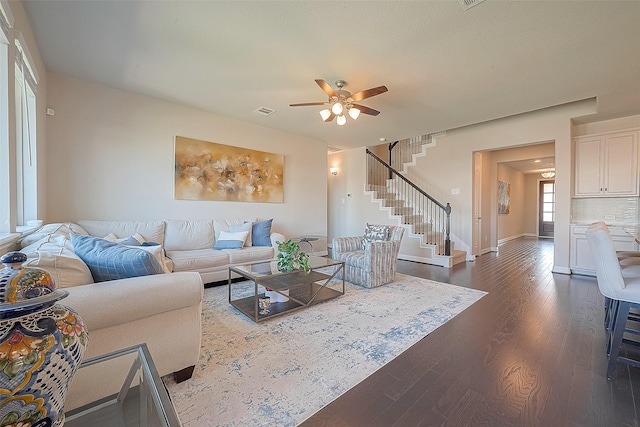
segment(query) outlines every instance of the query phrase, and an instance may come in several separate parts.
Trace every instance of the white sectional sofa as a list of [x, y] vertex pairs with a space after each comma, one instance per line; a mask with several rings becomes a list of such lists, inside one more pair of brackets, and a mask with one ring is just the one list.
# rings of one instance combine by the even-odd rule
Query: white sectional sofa
[[[277, 241], [284, 241], [284, 235], [272, 232], [266, 240], [271, 246], [253, 246], [249, 236], [243, 248], [215, 250], [214, 245], [231, 230], [249, 222], [256, 225], [252, 219], [224, 219], [218, 220], [98, 221], [83, 220], [72, 223], [47, 224], [24, 238], [21, 243], [21, 250], [28, 255], [26, 266], [37, 266], [50, 272], [58, 287], [69, 292], [69, 296], [60, 302], [76, 309], [83, 319], [89, 333], [89, 344], [85, 357], [92, 357], [146, 342], [158, 371], [161, 376], [173, 373], [178, 382], [190, 378], [198, 359], [200, 349], [203, 284], [228, 279], [228, 267], [233, 264], [273, 259], [277, 252]], [[135, 239], [156, 243], [154, 254], [166, 252], [166, 256], [161, 259], [165, 273], [126, 278], [95, 283], [90, 269], [75, 252], [72, 240], [80, 236], [92, 236], [102, 243], [104, 238], [117, 241]], [[118, 368], [105, 368], [102, 364], [93, 369], [82, 369], [74, 379], [72, 390], [65, 403], [65, 409], [69, 410], [116, 392], [122, 384], [122, 378], [114, 374]]]

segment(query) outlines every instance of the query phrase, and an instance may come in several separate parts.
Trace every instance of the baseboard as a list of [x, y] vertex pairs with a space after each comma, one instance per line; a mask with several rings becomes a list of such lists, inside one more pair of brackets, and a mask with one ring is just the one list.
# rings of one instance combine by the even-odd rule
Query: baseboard
[[417, 262], [425, 264], [435, 265], [445, 267], [450, 267], [447, 265], [443, 265], [443, 263], [439, 263], [432, 259], [421, 257], [410, 255], [399, 254], [398, 259], [409, 261]]
[[498, 240], [498, 245], [499, 245], [508, 241], [517, 239], [525, 236], [524, 234], [520, 234], [518, 235], [512, 236]]
[[553, 265], [552, 272], [555, 273], [570, 275], [572, 271], [570, 270], [572, 269], [565, 267], [561, 267]]

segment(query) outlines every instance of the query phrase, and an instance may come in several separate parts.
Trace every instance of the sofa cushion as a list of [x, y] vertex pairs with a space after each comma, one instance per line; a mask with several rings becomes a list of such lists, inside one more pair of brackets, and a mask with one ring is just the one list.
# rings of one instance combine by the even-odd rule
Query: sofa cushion
[[211, 248], [206, 249], [177, 251], [167, 251], [167, 255], [173, 262], [173, 271], [192, 271], [214, 267], [221, 267], [229, 264], [229, 255], [223, 251], [218, 251]]
[[106, 236], [102, 239], [112, 242], [116, 242], [124, 245], [133, 246], [138, 246], [145, 242], [144, 237], [138, 233], [135, 233], [134, 235], [124, 238], [118, 238], [115, 234], [111, 233]]
[[[244, 247], [252, 246], [252, 222], [248, 221], [242, 224], [232, 225], [229, 226], [229, 232], [236, 232], [247, 231], [248, 233], [247, 237], [244, 243]], [[216, 238], [216, 243], [218, 239], [219, 238]]]
[[150, 253], [143, 249], [126, 246], [95, 237], [72, 234], [71, 240], [75, 253], [87, 264], [95, 282], [99, 282], [134, 277], [164, 273], [163, 267], [160, 262]]
[[70, 233], [81, 234], [85, 235], [89, 234], [85, 229], [77, 224], [71, 223], [54, 223], [50, 224], [46, 224], [32, 233], [28, 234], [20, 240], [20, 245], [22, 249], [36, 242], [53, 235], [62, 235], [70, 238]]
[[246, 240], [248, 235], [248, 231], [229, 232], [221, 231], [219, 238], [215, 241], [214, 249], [218, 250], [227, 249], [242, 249]]
[[118, 238], [127, 238], [138, 233], [147, 241], [156, 242], [160, 244], [164, 244], [165, 226], [165, 221], [106, 221], [82, 220], [77, 222], [91, 235], [97, 237], [102, 237], [112, 233]]
[[246, 247], [242, 249], [230, 249], [224, 250], [229, 256], [229, 261], [231, 265], [253, 262], [263, 260], [269, 260], [275, 258], [274, 250], [272, 246], [267, 247], [263, 246], [255, 246], [251, 247]]
[[144, 238], [138, 233], [135, 234], [126, 238], [118, 238], [112, 233], [109, 234], [102, 239], [112, 242], [115, 242], [125, 246], [136, 247], [145, 250], [154, 256], [162, 266], [164, 273], [171, 273], [173, 266], [169, 259], [166, 257], [164, 248], [159, 243], [153, 242], [146, 242]]
[[85, 263], [75, 254], [69, 237], [65, 235], [50, 235], [22, 249], [22, 252], [27, 255], [27, 260], [23, 265], [27, 267], [38, 267], [44, 269], [50, 273], [58, 289], [59, 288], [66, 288], [81, 285], [90, 284], [94, 282], [91, 272]]
[[260, 221], [252, 223], [252, 241], [254, 246], [271, 246], [271, 238], [270, 240], [271, 228], [273, 219], [266, 220]]
[[215, 237], [216, 241], [222, 231], [231, 231], [230, 227], [234, 225], [241, 225], [247, 222], [252, 222], [256, 219], [248, 219], [233, 218], [229, 219], [213, 219], [214, 225], [214, 229]]
[[214, 234], [213, 221], [209, 220], [166, 220], [166, 230], [164, 247], [168, 251], [181, 251], [186, 250], [209, 249], [213, 247], [215, 241]]

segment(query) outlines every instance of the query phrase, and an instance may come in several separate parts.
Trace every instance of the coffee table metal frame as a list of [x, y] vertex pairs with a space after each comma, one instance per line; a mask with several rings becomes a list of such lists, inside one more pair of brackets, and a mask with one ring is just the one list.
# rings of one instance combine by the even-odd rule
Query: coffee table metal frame
[[169, 396], [153, 362], [147, 344], [143, 343], [138, 345], [116, 351], [84, 360], [80, 365], [79, 369], [129, 355], [136, 354], [119, 393], [113, 396], [107, 397], [68, 412], [66, 416], [65, 426], [73, 427], [77, 426], [82, 427], [90, 426], [95, 427], [128, 427], [132, 426], [147, 427], [180, 427], [181, 425]]
[[[277, 260], [265, 261], [233, 266], [229, 267], [229, 279], [228, 283], [229, 303], [257, 323], [287, 313], [335, 298], [345, 293], [344, 262], [324, 257], [310, 256], [309, 261], [311, 272], [307, 275], [303, 271], [281, 272], [277, 270]], [[232, 299], [232, 291], [234, 283], [232, 279], [233, 272], [254, 282], [254, 290], [253, 294], [242, 298]], [[269, 289], [288, 298], [288, 301], [271, 303], [268, 314], [260, 314], [259, 299], [265, 297], [264, 292], [260, 292], [259, 286]], [[331, 280], [342, 270], [342, 289], [338, 290], [328, 286]], [[283, 292], [289, 290], [288, 294]]]

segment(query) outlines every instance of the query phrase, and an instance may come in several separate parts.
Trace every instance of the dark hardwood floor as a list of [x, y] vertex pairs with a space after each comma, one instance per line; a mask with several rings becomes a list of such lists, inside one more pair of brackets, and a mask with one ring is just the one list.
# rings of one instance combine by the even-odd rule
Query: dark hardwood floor
[[533, 238], [520, 238], [501, 245], [498, 252], [481, 256], [476, 261], [460, 264], [451, 269], [403, 261], [398, 261], [398, 272], [485, 291], [489, 294], [426, 337], [362, 382], [304, 422], [303, 426], [637, 426], [640, 390], [640, 369], [618, 364], [616, 380], [606, 381], [606, 367], [603, 300], [594, 277], [551, 273], [553, 258], [553, 241]]

